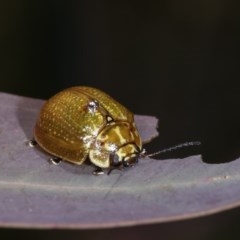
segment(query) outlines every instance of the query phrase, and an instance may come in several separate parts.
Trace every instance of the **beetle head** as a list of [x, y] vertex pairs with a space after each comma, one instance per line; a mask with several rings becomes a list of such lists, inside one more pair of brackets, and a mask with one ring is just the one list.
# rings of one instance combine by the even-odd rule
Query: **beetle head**
[[135, 144], [130, 143], [121, 147], [116, 151], [110, 154], [110, 170], [108, 174], [114, 169], [118, 169], [121, 170], [127, 168], [132, 167], [136, 165], [140, 156], [143, 151], [138, 148]]

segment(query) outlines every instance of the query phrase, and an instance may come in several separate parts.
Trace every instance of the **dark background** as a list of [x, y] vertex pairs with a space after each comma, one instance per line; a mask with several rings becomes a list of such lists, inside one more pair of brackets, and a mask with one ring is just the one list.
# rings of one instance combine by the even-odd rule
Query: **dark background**
[[[186, 141], [198, 140], [202, 141], [201, 152], [204, 161], [213, 164], [235, 160], [240, 154], [240, 112], [239, 90], [240, 22], [239, 8], [233, 1], [225, 0], [221, 1], [211, 0], [192, 1], [188, 0], [138, 1], [108, 1], [94, 0], [72, 1], [53, 0], [43, 1], [36, 0], [14, 1], [10, 0], [0, 2], [0, 38], [1, 44], [0, 91], [37, 98], [47, 98], [64, 88], [75, 85], [86, 85], [96, 87], [108, 93], [136, 114], [153, 115], [159, 117], [159, 138], [146, 147], [152, 151]], [[239, 232], [234, 230], [239, 221], [240, 209], [234, 210], [208, 217], [180, 222], [130, 228], [123, 228], [114, 230], [69, 232], [51, 231], [36, 232], [4, 230], [0, 232], [7, 236], [13, 234], [38, 234], [45, 238], [56, 236], [79, 236], [83, 236], [87, 239], [103, 238], [107, 236], [114, 236], [114, 231], [119, 236], [130, 236], [139, 234], [139, 239], [145, 239], [143, 232], [151, 232], [162, 238], [173, 237], [177, 233], [183, 237], [204, 236], [204, 239], [225, 239], [225, 236], [240, 236]], [[199, 149], [190, 148], [171, 154], [179, 156], [196, 153]]]

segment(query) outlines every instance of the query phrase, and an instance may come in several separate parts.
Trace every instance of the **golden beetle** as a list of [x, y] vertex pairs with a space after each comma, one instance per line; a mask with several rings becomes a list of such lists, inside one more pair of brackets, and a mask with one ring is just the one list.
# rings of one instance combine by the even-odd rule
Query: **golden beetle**
[[110, 168], [110, 171], [115, 168], [120, 169], [133, 166], [136, 164], [140, 155], [144, 155], [144, 151], [142, 147], [142, 142], [135, 124], [133, 114], [127, 109], [115, 100], [105, 93], [97, 89], [84, 86], [79, 86], [66, 89], [58, 93], [49, 99], [44, 105], [41, 110], [36, 123], [34, 131], [34, 141], [43, 149], [47, 152], [57, 157], [55, 164], [57, 159], [62, 159], [80, 165], [88, 158], [97, 167], [93, 174], [103, 174], [102, 168]]
[[56, 94], [45, 103], [40, 112], [34, 130], [34, 140], [28, 142], [29, 146], [33, 146], [37, 144], [44, 150], [54, 156], [50, 159], [52, 163], [56, 164], [62, 159], [69, 162], [80, 165], [88, 158], [97, 169], [92, 173], [98, 175], [104, 173], [102, 168], [109, 168], [109, 174], [114, 168], [121, 169], [134, 166], [138, 162], [138, 158], [147, 156], [150, 157], [174, 150], [184, 147], [196, 145], [201, 145], [198, 141], [184, 143], [146, 155], [142, 146], [142, 142], [135, 124], [133, 114], [127, 109], [115, 100], [105, 93], [97, 89], [84, 86], [79, 86], [66, 89]]

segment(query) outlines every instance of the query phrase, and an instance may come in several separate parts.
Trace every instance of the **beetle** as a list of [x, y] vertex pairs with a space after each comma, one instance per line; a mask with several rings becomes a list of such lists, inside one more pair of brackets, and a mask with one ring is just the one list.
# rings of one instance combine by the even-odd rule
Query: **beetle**
[[76, 164], [81, 165], [88, 158], [92, 164], [96, 166], [96, 170], [93, 173], [98, 175], [103, 173], [102, 168], [109, 168], [111, 170], [115, 168], [121, 169], [134, 166], [137, 162], [139, 157], [145, 153], [145, 151], [142, 146], [142, 142], [134, 120], [134, 115], [125, 107], [104, 92], [95, 88], [84, 86], [77, 86], [68, 88], [58, 93], [49, 99], [43, 106], [37, 119], [34, 131], [34, 139], [29, 145], [38, 144], [41, 148], [55, 157], [51, 159], [53, 163], [57, 164], [60, 159]]
[[34, 128], [34, 139], [28, 142], [28, 145], [33, 147], [37, 144], [45, 151], [54, 156], [50, 159], [52, 163], [57, 164], [62, 160], [79, 165], [83, 164], [88, 159], [96, 167], [92, 174], [99, 175], [104, 173], [103, 168], [109, 168], [108, 174], [114, 169], [123, 169], [133, 167], [138, 161], [139, 157], [151, 157], [166, 152], [190, 145], [199, 145], [199, 142], [189, 142], [181, 144], [147, 155], [134, 120], [134, 116], [132, 112], [104, 92], [95, 88], [84, 86], [77, 86], [68, 88], [58, 93], [52, 97], [45, 103], [41, 109]]

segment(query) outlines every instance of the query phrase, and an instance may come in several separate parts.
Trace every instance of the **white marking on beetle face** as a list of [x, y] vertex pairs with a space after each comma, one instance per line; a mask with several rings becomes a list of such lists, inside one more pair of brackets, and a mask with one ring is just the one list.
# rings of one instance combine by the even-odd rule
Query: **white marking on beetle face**
[[119, 126], [118, 125], [115, 129], [115, 132], [118, 136], [120, 140], [120, 143], [123, 144], [126, 142], [126, 139], [124, 139], [121, 133]]
[[134, 145], [133, 144], [130, 144], [126, 145], [122, 147], [121, 146], [117, 152], [118, 156], [126, 159], [125, 160], [125, 161], [133, 157], [137, 156], [137, 151]]

